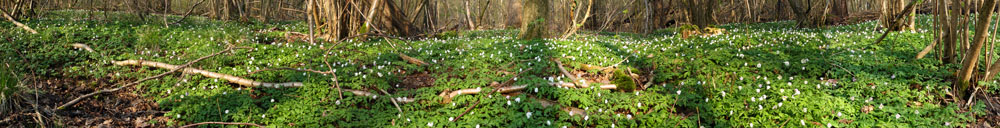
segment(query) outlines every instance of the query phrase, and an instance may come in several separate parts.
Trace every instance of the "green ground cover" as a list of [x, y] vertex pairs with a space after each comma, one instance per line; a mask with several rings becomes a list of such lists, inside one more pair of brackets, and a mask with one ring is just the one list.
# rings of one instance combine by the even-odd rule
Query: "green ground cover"
[[[133, 92], [157, 102], [169, 120], [160, 123], [176, 126], [206, 121], [255, 123], [275, 127], [537, 127], [797, 127], [960, 127], [975, 120], [971, 115], [982, 114], [984, 106], [978, 103], [968, 112], [947, 101], [950, 83], [946, 80], [957, 66], [944, 64], [936, 59], [912, 59], [933, 38], [929, 29], [930, 17], [921, 16], [915, 32], [893, 33], [883, 44], [871, 45], [881, 32], [875, 29], [876, 21], [819, 29], [796, 29], [793, 22], [720, 25], [729, 33], [715, 36], [683, 39], [672, 29], [664, 29], [648, 35], [621, 33], [589, 33], [566, 40], [516, 40], [516, 30], [493, 30], [460, 32], [450, 35], [412, 41], [378, 39], [332, 43], [323, 41], [313, 44], [300, 40], [287, 40], [284, 35], [289, 31], [308, 32], [302, 22], [240, 23], [196, 19], [166, 28], [160, 22], [75, 20], [72, 10], [50, 13], [46, 18], [21, 21], [39, 30], [39, 34], [31, 35], [15, 27], [0, 28], [0, 53], [4, 62], [29, 62], [14, 64], [12, 71], [46, 77], [65, 77], [83, 79], [105, 78], [115, 83], [132, 81], [168, 71], [163, 69], [112, 65], [111, 61], [138, 59], [179, 65], [196, 58], [223, 50], [227, 44], [253, 48], [240, 49], [199, 62], [191, 67], [266, 82], [303, 82], [304, 86], [296, 88], [252, 88], [198, 75], [180, 73], [141, 83]], [[509, 79], [515, 80], [510, 86], [525, 86], [525, 90], [513, 93], [460, 95], [447, 101], [438, 95], [443, 91], [476, 88], [492, 89], [491, 83], [501, 83]], [[558, 69], [552, 58], [560, 59], [564, 67], [590, 80], [587, 84], [598, 86], [609, 82], [618, 85], [619, 89], [555, 87], [551, 83], [570, 82]], [[287, 70], [254, 71], [285, 67], [294, 69], [335, 70], [340, 87], [380, 94], [375, 96], [360, 96], [344, 91], [342, 100], [331, 75]], [[428, 62], [427, 66], [418, 66], [401, 59], [397, 54], [403, 54]], [[403, 113], [398, 112], [390, 99], [403, 97], [416, 100], [410, 103], [399, 103]], [[622, 69], [615, 72], [588, 70], [581, 64]], [[70, 47], [72, 43], [87, 44], [98, 52], [88, 52]], [[450, 122], [477, 101], [482, 103], [456, 121]], [[621, 81], [627, 72], [635, 73], [641, 81]], [[567, 113], [566, 108], [582, 108], [586, 115]], [[542, 105], [542, 100], [554, 101], [555, 105]], [[648, 79], [653, 83], [647, 88], [641, 87]], [[0, 26], [15, 26], [8, 22], [0, 22]], [[634, 84], [635, 90], [621, 89]], [[383, 95], [380, 89], [392, 95]]]

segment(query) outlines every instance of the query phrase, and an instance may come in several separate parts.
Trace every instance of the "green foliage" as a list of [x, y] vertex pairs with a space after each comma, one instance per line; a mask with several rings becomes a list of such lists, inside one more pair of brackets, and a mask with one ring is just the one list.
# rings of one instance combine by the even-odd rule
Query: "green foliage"
[[[729, 30], [727, 34], [688, 39], [672, 36], [684, 27], [661, 30], [651, 35], [604, 32], [571, 40], [515, 40], [516, 30], [494, 30], [444, 33], [438, 38], [409, 41], [377, 39], [332, 43], [320, 42], [316, 44], [280, 39], [283, 32], [263, 31], [274, 27], [297, 32], [307, 31], [304, 22], [290, 22], [237, 24], [209, 20], [166, 27], [134, 21], [101, 22], [68, 20], [60, 16], [72, 16], [74, 12], [54, 12], [53, 17], [26, 21], [42, 33], [29, 35], [12, 27], [0, 29], [0, 40], [19, 43], [0, 43], [4, 62], [25, 62], [13, 66], [14, 72], [37, 73], [52, 77], [99, 78], [117, 82], [139, 79], [167, 71], [162, 69], [111, 65], [110, 60], [139, 59], [178, 64], [225, 49], [225, 44], [249, 47], [204, 60], [193, 67], [265, 82], [304, 82], [301, 88], [251, 88], [228, 83], [222, 80], [189, 74], [176, 74], [145, 82], [136, 87], [137, 93], [158, 103], [173, 126], [209, 121], [257, 123], [274, 127], [504, 127], [749, 127], [923, 127], [959, 127], [974, 121], [973, 117], [953, 104], [942, 101], [951, 84], [945, 79], [955, 67], [933, 59], [909, 60], [924, 45], [933, 39], [927, 28], [921, 28], [916, 33], [894, 33], [881, 45], [867, 45], [878, 35], [872, 22], [821, 29], [792, 29], [795, 23], [786, 21], [754, 24], [735, 24], [715, 26]], [[653, 86], [635, 91], [636, 83], [622, 70], [614, 71], [610, 82], [629, 92], [587, 88], [578, 89], [554, 87], [550, 83], [566, 82], [549, 58], [562, 58], [566, 64], [585, 64], [604, 67], [631, 67], [633, 73], [653, 73]], [[473, 88], [492, 89], [490, 83], [508, 80], [517, 72], [522, 72], [512, 85], [524, 85], [527, 89], [517, 94], [481, 94], [456, 96], [447, 104], [441, 104], [441, 91]], [[344, 91], [342, 100], [333, 85], [333, 75], [283, 70], [251, 72], [266, 69], [283, 67], [324, 71], [334, 69], [341, 87], [375, 93], [382, 88], [390, 95], [360, 96]], [[418, 102], [399, 104], [404, 113], [398, 113], [389, 98], [411, 97]], [[397, 54], [405, 54], [430, 63], [425, 66], [417, 66], [400, 59]], [[89, 53], [68, 47], [70, 43], [86, 43], [99, 52]], [[455, 122], [449, 122], [476, 101], [481, 104]], [[568, 107], [581, 108], [588, 116], [572, 115], [562, 110]], [[415, 77], [427, 79], [427, 85], [411, 85], [408, 80]], [[984, 113], [983, 105], [979, 102], [971, 111], [976, 114]], [[555, 101], [555, 105], [543, 107], [539, 100]], [[928, 16], [920, 16], [919, 23], [929, 24]], [[990, 82], [984, 82], [983, 86], [997, 86]], [[14, 26], [1, 21], [0, 26]]]
[[619, 90], [626, 91], [631, 91], [635, 89], [636, 88], [636, 84], [632, 78], [632, 77], [628, 75], [622, 70], [615, 70], [612, 77], [612, 84], [613, 84], [617, 85], [617, 89]]

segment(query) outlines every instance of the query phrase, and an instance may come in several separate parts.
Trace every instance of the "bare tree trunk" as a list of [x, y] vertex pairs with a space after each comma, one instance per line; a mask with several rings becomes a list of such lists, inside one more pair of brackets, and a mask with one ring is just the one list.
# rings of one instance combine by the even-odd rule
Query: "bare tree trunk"
[[550, 35], [546, 29], [548, 17], [548, 13], [550, 5], [548, 0], [524, 0], [523, 4], [521, 32], [519, 38], [526, 40], [540, 39], [546, 37]]
[[[798, 27], [803, 28], [813, 28], [820, 27], [824, 25], [828, 6], [827, 1], [813, 0], [786, 0], [792, 8], [792, 10], [795, 15], [796, 20], [798, 24]], [[818, 6], [820, 10], [816, 10]], [[818, 13], [819, 14], [813, 14]]]
[[971, 47], [965, 55], [961, 66], [962, 66], [958, 76], [959, 83], [957, 83], [957, 91], [959, 97], [965, 97], [964, 91], [966, 91], [971, 81], [970, 81], [973, 75], [973, 72], [978, 64], [979, 56], [986, 38], [989, 34], [987, 29], [989, 25], [993, 11], [995, 8], [995, 0], [986, 0], [981, 12], [979, 14], [976, 24], [974, 40]]
[[717, 6], [717, 0], [684, 0], [683, 2], [688, 14], [690, 19], [690, 23], [697, 26], [701, 28], [707, 27], [710, 25], [715, 24], [717, 20], [716, 20], [714, 12]]
[[464, 2], [465, 12], [465, 19], [467, 20], [469, 27], [470, 30], [476, 30], [476, 26], [471, 17], [471, 12], [469, 6], [469, 2], [467, 1], [462, 1]]

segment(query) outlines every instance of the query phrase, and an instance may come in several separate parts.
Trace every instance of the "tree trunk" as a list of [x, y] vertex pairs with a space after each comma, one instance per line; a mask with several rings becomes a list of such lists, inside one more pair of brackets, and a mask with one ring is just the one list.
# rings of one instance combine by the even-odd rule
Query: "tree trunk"
[[989, 34], [987, 29], [989, 25], [994, 8], [995, 0], [986, 0], [980, 12], [976, 23], [974, 40], [968, 51], [965, 56], [962, 62], [961, 69], [958, 75], [958, 81], [956, 89], [959, 97], [965, 97], [964, 91], [968, 89], [973, 72], [978, 64], [979, 56], [986, 38]]
[[828, 11], [827, 7], [829, 0], [785, 0], [791, 6], [797, 22], [797, 26], [800, 28], [815, 28], [820, 27], [824, 25], [826, 21], [826, 16]]
[[551, 35], [546, 28], [546, 21], [548, 16], [549, 6], [549, 0], [525, 0], [523, 1], [521, 32], [519, 38], [526, 40], [540, 39], [547, 37]]
[[[914, 29], [915, 13], [917, 9], [912, 9], [906, 12], [903, 12], [905, 7], [908, 0], [884, 0], [880, 2], [881, 6], [881, 10], [880, 23], [884, 28], [888, 28], [889, 31], [897, 31], [910, 30]], [[904, 17], [899, 19], [890, 19], [894, 16], [900, 13], [906, 13]], [[901, 20], [894, 22], [889, 22], [893, 20]]]
[[715, 9], [718, 5], [717, 0], [684, 0], [683, 3], [686, 10], [689, 15], [689, 19], [691, 24], [698, 26], [700, 28], [708, 27], [709, 25], [716, 24], [717, 20], [714, 13]]

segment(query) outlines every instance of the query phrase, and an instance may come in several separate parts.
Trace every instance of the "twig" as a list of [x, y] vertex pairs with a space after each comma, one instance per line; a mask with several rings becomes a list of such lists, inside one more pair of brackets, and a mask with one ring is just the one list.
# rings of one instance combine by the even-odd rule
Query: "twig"
[[643, 89], [645, 89], [652, 85], [653, 83], [655, 70], [655, 66], [654, 69], [649, 71], [649, 73], [647, 77], [647, 82], [643, 85]]
[[[487, 95], [491, 95], [501, 89], [500, 87], [508, 86], [508, 85], [512, 84], [519, 75], [523, 73], [531, 70], [531, 68], [528, 69], [523, 71], [517, 74], [514, 74], [514, 76], [510, 78], [506, 81], [500, 84], [495, 86], [495, 87], [499, 87], [494, 89], [492, 91], [486, 94]], [[470, 112], [473, 109], [479, 104], [481, 103], [481, 100], [476, 100], [473, 105], [469, 107], [462, 113], [454, 118], [451, 122], [454, 122], [458, 120], [463, 116]]]
[[343, 99], [343, 95], [342, 90], [339, 85], [339, 79], [337, 75], [333, 72], [332, 73], [333, 69], [330, 63], [325, 59], [323, 59], [324, 64], [325, 63], [329, 70], [331, 75], [333, 76], [332, 80], [334, 83], [334, 85], [338, 92], [338, 95], [339, 99]]
[[[144, 81], [149, 80], [155, 79], [174, 73], [191, 65], [202, 60], [224, 53], [232, 50], [236, 47], [230, 46], [227, 49], [205, 56], [198, 58], [183, 65], [177, 66], [169, 71], [157, 75], [144, 78], [124, 85], [116, 88], [111, 89], [107, 89], [94, 92], [80, 96], [56, 108], [56, 110], [61, 110], [66, 108], [86, 98], [91, 97], [96, 94], [112, 92], [117, 91], [123, 88], [130, 87], [138, 84]], [[137, 61], [140, 62], [142, 61]], [[187, 71], [189, 70], [184, 70]]]
[[[397, 99], [391, 98], [389, 98], [390, 100], [396, 108], [398, 110], [399, 114], [398, 116], [402, 116], [403, 112], [396, 100]], [[380, 88], [374, 87], [372, 87], [378, 89], [379, 91], [388, 96], [390, 95], [392, 94], [390, 94], [386, 91]]]
[[180, 128], [185, 128], [192, 127], [200, 125], [208, 124], [212, 124], [229, 125], [246, 125], [255, 126], [261, 128], [266, 128], [265, 126], [257, 124], [249, 123], [245, 123], [227, 122], [202, 122], [198, 123], [186, 125], [179, 127]]
[[624, 59], [618, 62], [617, 63], [607, 67], [602, 67], [604, 68], [599, 69], [599, 71], [603, 71], [609, 68], [616, 67], [625, 61], [629, 60], [627, 59], [628, 58]]
[[973, 99], [976, 95], [976, 91], [977, 93], [980, 88], [978, 87], [977, 86], [974, 90], [974, 91], [970, 97], [968, 99], [966, 104], [964, 105], [968, 106], [972, 104], [971, 103]]
[[32, 34], [36, 34], [39, 33], [35, 30], [31, 28], [26, 25], [15, 20], [14, 18], [7, 14], [7, 11], [3, 10], [5, 9], [0, 8], [0, 13], [2, 13], [4, 17], [16, 25], [23, 28], [24, 29], [32, 33]]
[[205, 1], [206, 0], [202, 0], [198, 2], [193, 5], [181, 18], [176, 21], [170, 24], [177, 24], [179, 23], [188, 17], [193, 10], [199, 5]]
[[831, 65], [833, 65], [846, 71], [852, 75], [853, 76], [855, 76], [854, 73], [847, 69], [840, 66], [841, 65], [831, 63]]
[[581, 81], [573, 75], [569, 73], [566, 69], [562, 67], [563, 63], [557, 58], [553, 58], [552, 60], [557, 64], [556, 66], [560, 71], [561, 72], [571, 80], [571, 83], [575, 84], [577, 87], [582, 88], [586, 88], [589, 86], [581, 83], [576, 83]]

